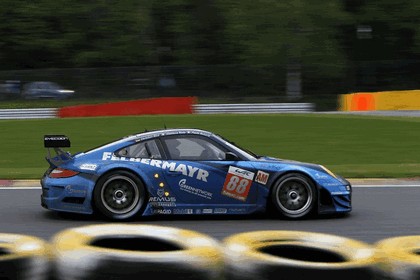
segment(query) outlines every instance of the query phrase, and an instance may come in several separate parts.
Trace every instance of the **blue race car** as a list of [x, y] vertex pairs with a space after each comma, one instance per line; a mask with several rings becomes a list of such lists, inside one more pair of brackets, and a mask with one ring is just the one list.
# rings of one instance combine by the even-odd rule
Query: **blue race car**
[[64, 135], [44, 135], [44, 145], [48, 152], [46, 158], [50, 166], [41, 179], [42, 190], [41, 205], [49, 210], [89, 214], [97, 213], [114, 220], [124, 220], [139, 216], [162, 215], [224, 215], [262, 213], [273, 213], [283, 218], [296, 219], [323, 214], [345, 214], [352, 210], [351, 200], [352, 192], [351, 184], [345, 179], [334, 174], [324, 166], [257, 155], [236, 145], [222, 137], [211, 132], [199, 129], [161, 129], [128, 136], [90, 150], [72, 155], [62, 149], [70, 146], [70, 139]]

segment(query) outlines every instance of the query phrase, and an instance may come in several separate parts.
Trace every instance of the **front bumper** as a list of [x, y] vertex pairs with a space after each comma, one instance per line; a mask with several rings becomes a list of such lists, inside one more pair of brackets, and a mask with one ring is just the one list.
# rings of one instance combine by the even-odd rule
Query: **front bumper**
[[330, 187], [325, 187], [320, 188], [318, 193], [319, 197], [318, 212], [320, 214], [347, 213], [352, 211], [352, 187], [349, 182], [345, 181], [346, 183], [342, 185], [338, 186]]

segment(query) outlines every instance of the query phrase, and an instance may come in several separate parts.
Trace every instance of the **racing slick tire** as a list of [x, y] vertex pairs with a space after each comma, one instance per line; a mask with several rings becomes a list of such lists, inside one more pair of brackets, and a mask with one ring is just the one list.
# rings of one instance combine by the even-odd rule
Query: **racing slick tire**
[[0, 279], [9, 279], [22, 280], [26, 279], [31, 280], [38, 280], [49, 279], [48, 276], [50, 271], [49, 246], [47, 242], [36, 237], [25, 235], [1, 233], [0, 236]]
[[143, 183], [139, 177], [128, 171], [122, 170], [114, 170], [99, 178], [94, 188], [93, 197], [95, 208], [106, 217], [112, 220], [127, 220], [132, 218], [144, 208], [146, 201], [146, 191]]
[[57, 279], [64, 280], [70, 279], [74, 280], [133, 279], [155, 279], [155, 278], [176, 280], [180, 279], [199, 280], [219, 280], [223, 275], [223, 251], [219, 241], [198, 232], [170, 227], [134, 224], [112, 223], [101, 225], [91, 225], [68, 229], [58, 233], [52, 238], [52, 250], [54, 258], [54, 273]]
[[374, 245], [385, 257], [386, 268], [387, 274], [391, 275], [392, 279], [405, 280], [420, 279], [420, 235], [414, 235], [412, 236], [400, 236], [383, 239], [378, 241]]
[[307, 279], [380, 279], [383, 275], [377, 265], [378, 261], [375, 257], [375, 250], [371, 245], [351, 239], [327, 234], [297, 231], [257, 231], [240, 233], [229, 236], [221, 241], [224, 248], [227, 280], [236, 280]]
[[307, 176], [297, 173], [290, 173], [283, 176], [278, 180], [276, 182], [271, 193], [271, 200], [275, 208], [281, 216], [291, 219], [296, 219], [306, 217], [313, 213], [317, 204], [317, 192], [315, 187], [311, 180]]

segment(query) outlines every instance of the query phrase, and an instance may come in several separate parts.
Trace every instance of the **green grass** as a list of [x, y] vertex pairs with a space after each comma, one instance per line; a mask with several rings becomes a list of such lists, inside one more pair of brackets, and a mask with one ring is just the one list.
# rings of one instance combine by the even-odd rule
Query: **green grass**
[[420, 118], [313, 114], [232, 115], [159, 115], [116, 117], [74, 118], [31, 120], [0, 120], [1, 141], [0, 150], [0, 179], [39, 179], [48, 165], [45, 160], [46, 150], [43, 146], [43, 134], [65, 134], [70, 137], [72, 145], [68, 150], [73, 153], [91, 148], [120, 137], [149, 129], [181, 127], [201, 128], [213, 131], [256, 153], [283, 158], [322, 164], [336, 173], [349, 178], [357, 178], [376, 177], [381, 178], [416, 177], [420, 175]]

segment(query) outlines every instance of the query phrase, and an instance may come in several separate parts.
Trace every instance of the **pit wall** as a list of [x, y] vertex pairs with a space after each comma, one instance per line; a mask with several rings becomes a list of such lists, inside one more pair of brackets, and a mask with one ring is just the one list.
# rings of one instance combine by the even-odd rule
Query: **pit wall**
[[341, 94], [338, 98], [338, 105], [339, 103], [338, 111], [366, 111], [389, 110], [393, 111], [398, 110], [420, 110], [420, 90], [409, 90], [405, 91], [393, 91], [371, 92], [360, 92], [348, 94]]

